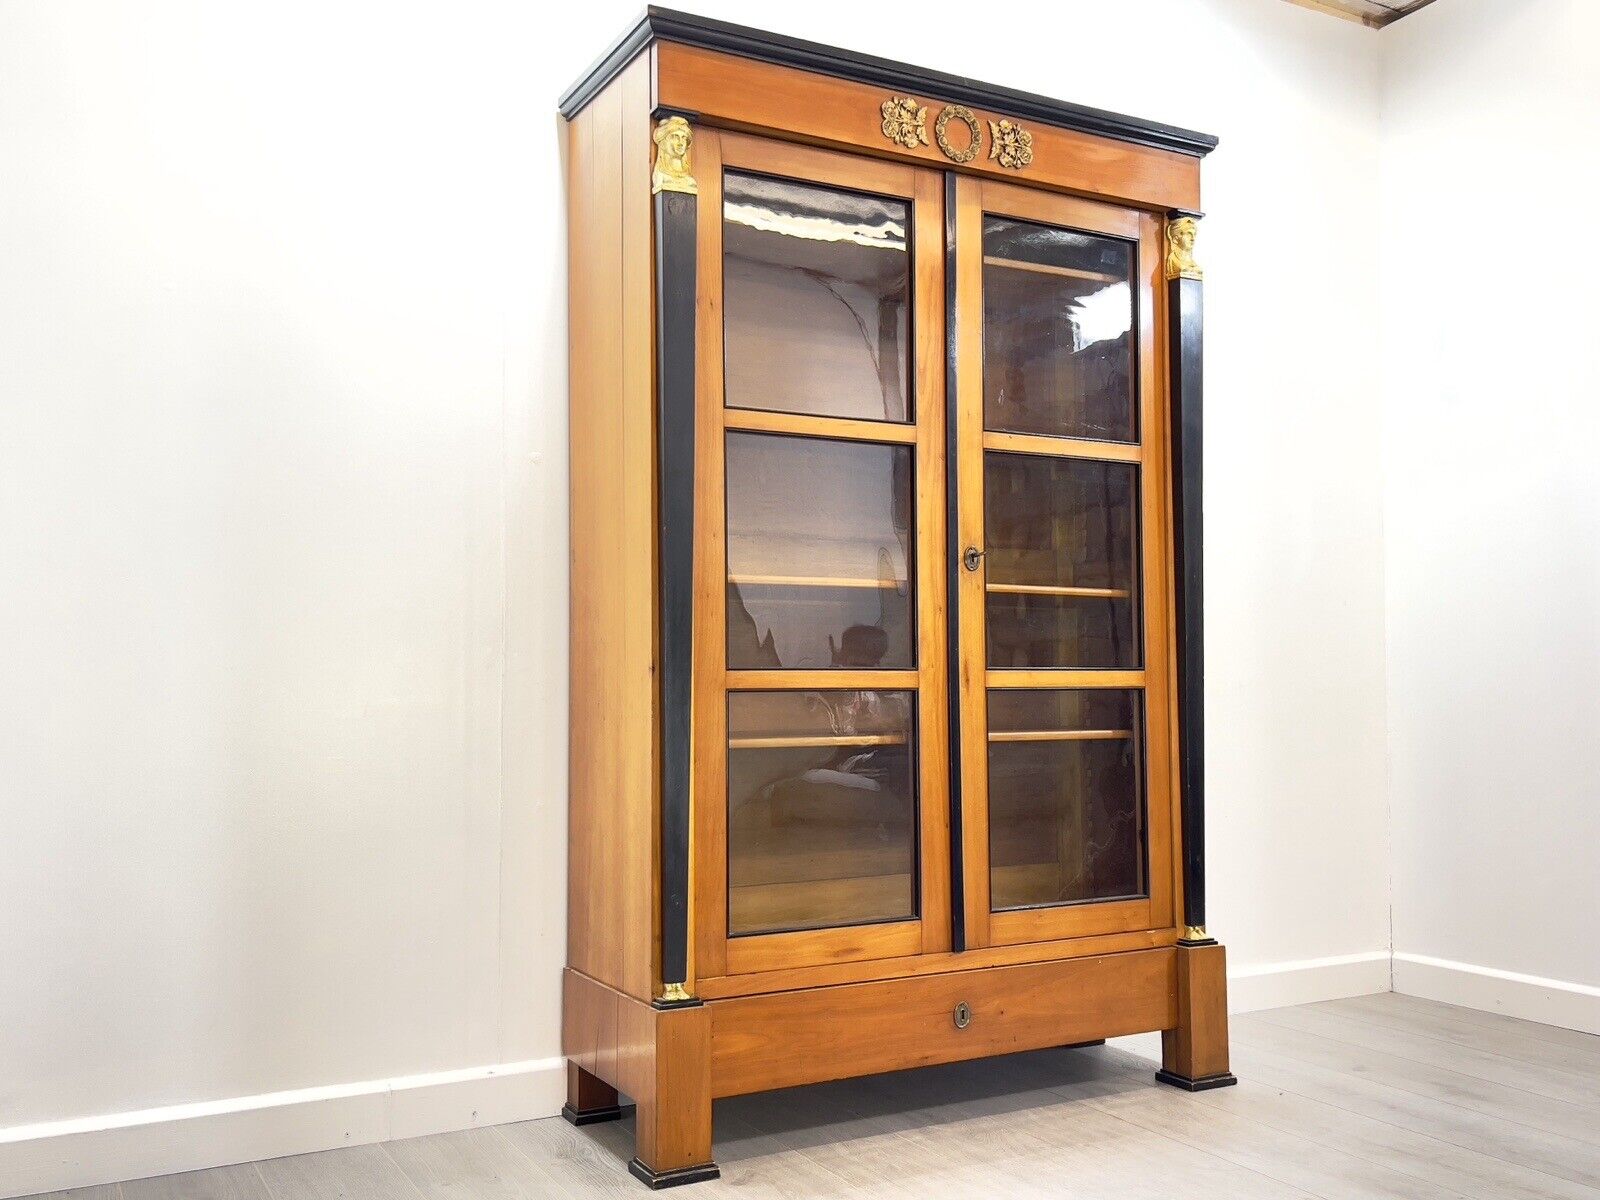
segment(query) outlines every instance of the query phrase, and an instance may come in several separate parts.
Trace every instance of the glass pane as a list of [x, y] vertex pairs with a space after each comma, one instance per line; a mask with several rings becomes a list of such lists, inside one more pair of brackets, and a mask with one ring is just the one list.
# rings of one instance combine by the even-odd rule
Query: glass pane
[[736, 692], [730, 695], [728, 768], [729, 932], [734, 935], [826, 927], [915, 918], [917, 911], [917, 817], [913, 697], [910, 691]]
[[1143, 660], [1139, 633], [1138, 480], [1135, 464], [991, 452], [985, 455], [986, 594], [988, 661], [991, 668], [1137, 668]]
[[902, 669], [914, 666], [914, 600], [909, 582], [912, 557], [912, 508], [911, 453], [909, 447], [737, 432], [727, 437], [727, 660], [729, 669]]
[[1138, 441], [1135, 390], [1132, 277], [1134, 245], [1117, 239], [986, 215], [984, 223], [984, 350], [985, 426], [989, 430], [1129, 442]]
[[727, 406], [903, 422], [909, 420], [907, 395], [909, 328], [908, 202], [731, 172], [724, 176], [725, 393]]
[[1146, 894], [1144, 827], [1142, 702], [1138, 691], [1119, 689], [989, 691], [989, 784], [991, 907], [995, 910], [1135, 897]]

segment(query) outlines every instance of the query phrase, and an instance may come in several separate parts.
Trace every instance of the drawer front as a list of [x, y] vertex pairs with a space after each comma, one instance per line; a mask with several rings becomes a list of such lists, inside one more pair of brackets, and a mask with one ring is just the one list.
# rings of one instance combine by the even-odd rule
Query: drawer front
[[719, 1097], [1171, 1028], [1176, 1024], [1176, 951], [1164, 948], [1056, 962], [1003, 967], [712, 1001], [712, 1093]]

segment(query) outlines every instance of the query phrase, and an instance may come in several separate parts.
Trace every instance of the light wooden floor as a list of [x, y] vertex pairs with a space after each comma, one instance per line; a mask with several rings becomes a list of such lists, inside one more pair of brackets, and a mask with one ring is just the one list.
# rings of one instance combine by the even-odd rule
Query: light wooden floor
[[[1393, 994], [1303, 1006], [1234, 1018], [1235, 1087], [1193, 1096], [1153, 1083], [1158, 1037], [1127, 1039], [1106, 1047], [1044, 1052], [719, 1102], [715, 1114], [721, 1180], [668, 1193], [690, 1200], [724, 1197], [1032, 1200], [1039, 1197], [1174, 1200], [1252, 1200], [1259, 1197], [1600, 1198], [1600, 1038]], [[632, 1121], [577, 1129], [556, 1118], [58, 1194], [88, 1200], [517, 1200], [650, 1195], [624, 1168], [632, 1149]]]

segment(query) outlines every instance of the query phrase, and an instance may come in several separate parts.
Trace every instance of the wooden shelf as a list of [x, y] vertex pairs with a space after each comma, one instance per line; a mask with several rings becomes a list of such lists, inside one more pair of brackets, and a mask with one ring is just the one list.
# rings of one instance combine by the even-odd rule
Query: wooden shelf
[[730, 924], [735, 933], [763, 933], [900, 919], [915, 920], [914, 877], [902, 871], [861, 877], [805, 880], [747, 885], [735, 884], [729, 888]]
[[1128, 598], [1132, 595], [1129, 589], [1000, 583], [988, 583], [985, 588], [988, 593], [1005, 594], [1059, 596], [1090, 598]]
[[1072, 741], [1124, 740], [1132, 737], [1132, 730], [1038, 730], [1034, 731], [991, 731], [988, 736], [990, 742], [1009, 743]]
[[983, 260], [985, 265], [1068, 278], [1098, 283], [1111, 283], [1128, 282], [1123, 276], [1029, 261], [986, 255]]
[[756, 574], [738, 574], [728, 576], [728, 583], [744, 586], [880, 589], [884, 590], [897, 589], [904, 585], [905, 581], [840, 577], [818, 577]]
[[906, 745], [907, 737], [903, 734], [880, 734], [808, 735], [745, 737], [729, 737], [729, 749], [757, 749], [892, 745]]

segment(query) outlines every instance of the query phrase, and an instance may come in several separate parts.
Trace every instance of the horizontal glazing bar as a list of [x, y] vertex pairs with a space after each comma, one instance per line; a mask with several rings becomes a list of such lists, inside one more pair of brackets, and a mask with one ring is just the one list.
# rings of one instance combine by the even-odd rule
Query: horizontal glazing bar
[[912, 444], [918, 439], [916, 425], [908, 424], [746, 409], [726, 408], [724, 412], [724, 422], [727, 429], [849, 440]]
[[1133, 737], [1131, 730], [1030, 730], [1026, 731], [991, 731], [987, 738], [992, 742], [1038, 742], [1123, 740]]
[[1003, 583], [987, 583], [986, 592], [997, 594], [1038, 595], [1092, 598], [1126, 598], [1132, 595], [1130, 589]]
[[1142, 670], [1037, 669], [1033, 670], [991, 670], [986, 673], [986, 686], [990, 688], [1011, 689], [1135, 688], [1144, 688], [1147, 674]]
[[904, 586], [904, 581], [889, 579], [878, 579], [749, 574], [733, 574], [728, 577], [728, 582], [735, 585], [835, 588], [895, 589]]
[[881, 745], [905, 745], [908, 739], [902, 734], [845, 734], [841, 735], [810, 735], [731, 737], [729, 741], [729, 749], [762, 749]]
[[1026, 434], [1019, 434], [985, 431], [983, 435], [984, 450], [1110, 461], [1141, 463], [1143, 459], [1143, 448], [1137, 444], [1109, 442]]
[[915, 670], [839, 670], [823, 669], [791, 670], [777, 669], [773, 670], [731, 670], [726, 673], [725, 684], [729, 691], [770, 690], [817, 690], [840, 689], [863, 690], [894, 690], [917, 689], [920, 684], [920, 673]]
[[983, 260], [985, 265], [1078, 279], [1098, 283], [1109, 283], [1126, 282], [1123, 276], [1052, 264], [992, 255], [986, 255]]

